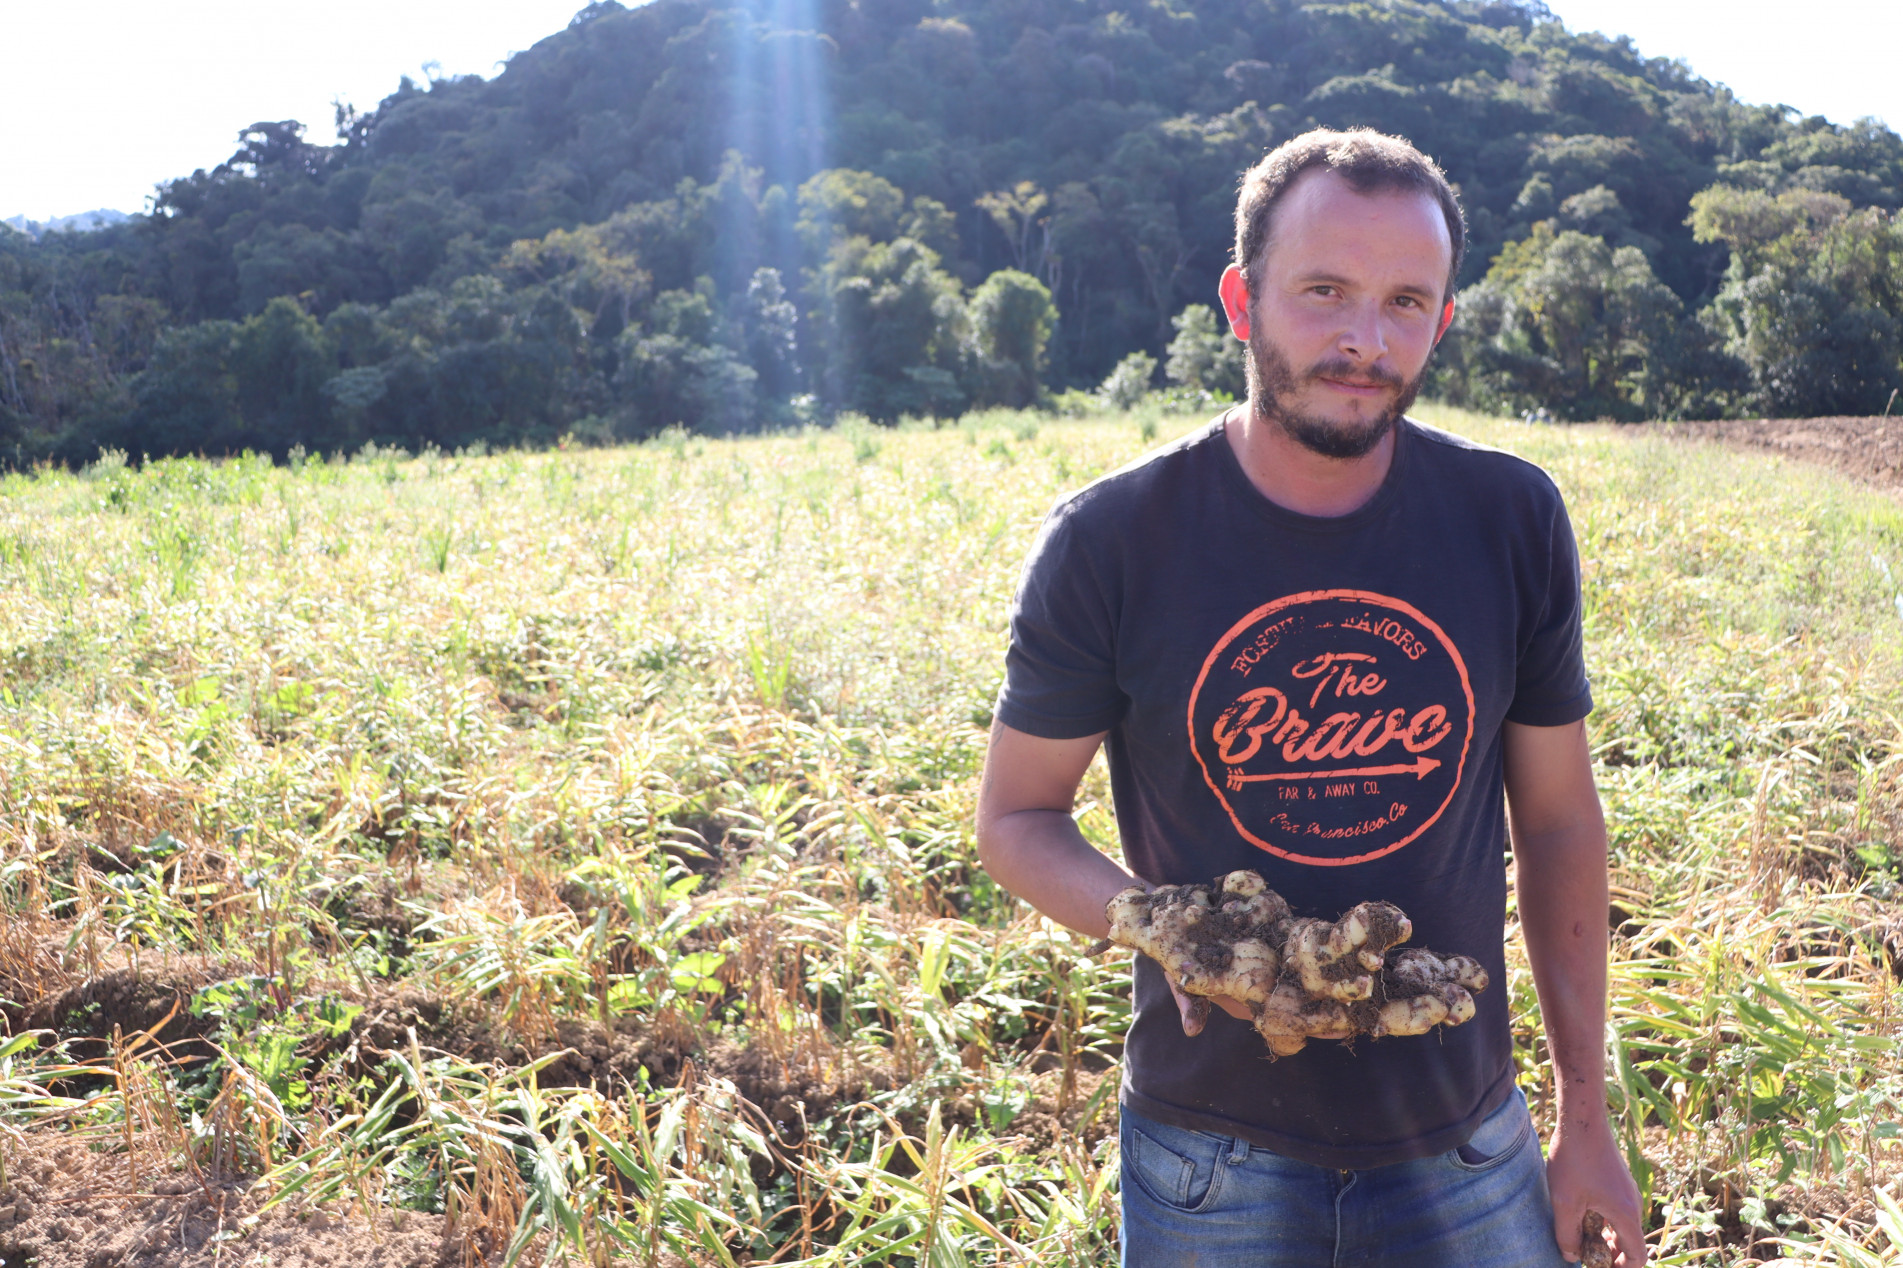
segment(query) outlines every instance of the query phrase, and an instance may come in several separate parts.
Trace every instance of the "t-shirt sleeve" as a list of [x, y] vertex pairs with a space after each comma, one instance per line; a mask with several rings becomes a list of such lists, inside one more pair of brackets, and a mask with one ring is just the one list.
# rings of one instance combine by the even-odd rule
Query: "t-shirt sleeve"
[[1533, 726], [1559, 726], [1579, 720], [1591, 712], [1592, 698], [1584, 664], [1580, 570], [1576, 543], [1564, 505], [1555, 502], [1549, 535], [1545, 593], [1530, 604], [1530, 618], [1522, 636], [1514, 697], [1505, 717], [1509, 722]]
[[1129, 704], [1115, 676], [1115, 598], [1108, 585], [1102, 560], [1094, 556], [1088, 537], [1077, 522], [1074, 503], [1064, 503], [1049, 514], [1027, 559], [1012, 612], [1005, 675], [995, 711], [999, 720], [1014, 729], [1046, 739], [1075, 739], [1107, 731], [1118, 722]]

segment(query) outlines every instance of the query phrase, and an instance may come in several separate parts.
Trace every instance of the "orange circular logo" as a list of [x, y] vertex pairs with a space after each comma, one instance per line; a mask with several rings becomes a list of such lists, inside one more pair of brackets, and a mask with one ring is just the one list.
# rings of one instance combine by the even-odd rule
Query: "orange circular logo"
[[1349, 865], [1382, 857], [1411, 843], [1440, 817], [1459, 786], [1474, 730], [1475, 701], [1464, 660], [1440, 627], [1406, 602], [1365, 591], [1329, 590], [1293, 594], [1258, 608], [1229, 629], [1206, 658], [1190, 698], [1188, 722], [1193, 752], [1209, 786], [1242, 836], [1265, 851], [1295, 862], [1321, 866]]

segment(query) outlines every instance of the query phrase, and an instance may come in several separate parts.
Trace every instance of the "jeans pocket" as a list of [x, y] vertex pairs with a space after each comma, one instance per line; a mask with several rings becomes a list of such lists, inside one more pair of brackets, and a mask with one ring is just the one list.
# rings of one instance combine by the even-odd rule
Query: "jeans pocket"
[[1180, 1212], [1194, 1212], [1206, 1208], [1217, 1198], [1231, 1145], [1228, 1140], [1203, 1133], [1163, 1126], [1153, 1132], [1125, 1120], [1122, 1143], [1124, 1172], [1155, 1202]]
[[1468, 1141], [1445, 1155], [1447, 1161], [1462, 1172], [1477, 1172], [1493, 1169], [1512, 1159], [1534, 1136], [1532, 1120], [1523, 1096], [1517, 1088], [1512, 1088], [1503, 1104], [1486, 1118]]

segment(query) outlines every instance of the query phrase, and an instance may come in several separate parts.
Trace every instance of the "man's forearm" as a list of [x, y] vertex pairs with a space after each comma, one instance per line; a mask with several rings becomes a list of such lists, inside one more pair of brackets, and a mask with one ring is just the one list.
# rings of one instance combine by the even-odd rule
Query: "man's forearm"
[[1109, 926], [1104, 909], [1108, 900], [1123, 889], [1142, 883], [1087, 842], [1068, 812], [1034, 808], [1002, 814], [979, 823], [979, 860], [994, 880], [1056, 922], [1093, 937], [1107, 936]]
[[1515, 837], [1518, 912], [1541, 1005], [1545, 1031], [1558, 1085], [1561, 1131], [1588, 1129], [1606, 1120], [1604, 1069], [1607, 971], [1607, 932], [1608, 888], [1604, 821], [1595, 818], [1535, 837]]
[[1622, 1266], [1640, 1268], [1647, 1257], [1641, 1203], [1611, 1127], [1605, 1097], [1605, 1033], [1608, 968], [1608, 859], [1603, 812], [1592, 779], [1589, 748], [1583, 723], [1543, 728], [1508, 724], [1506, 731], [1507, 787], [1520, 921], [1539, 997], [1548, 1046], [1558, 1086], [1558, 1118], [1546, 1161], [1556, 1240], [1563, 1255], [1576, 1258], [1582, 1245], [1582, 1220], [1590, 1210], [1599, 1212], [1610, 1225]]
[[1071, 815], [1076, 789], [1104, 739], [1101, 734], [1064, 740], [1042, 739], [998, 723], [994, 724], [979, 796], [976, 830], [980, 863], [995, 881], [1051, 919], [1094, 937], [1106, 936], [1109, 927], [1103, 906], [1118, 892], [1138, 882], [1118, 864], [1095, 849], [1082, 835]]

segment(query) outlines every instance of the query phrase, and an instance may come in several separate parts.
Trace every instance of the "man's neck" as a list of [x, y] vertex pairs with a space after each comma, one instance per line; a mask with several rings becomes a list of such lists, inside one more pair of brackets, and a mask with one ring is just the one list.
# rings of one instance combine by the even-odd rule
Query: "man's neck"
[[1338, 459], [1318, 454], [1299, 443], [1272, 420], [1255, 414], [1245, 402], [1233, 409], [1225, 419], [1225, 435], [1247, 478], [1264, 497], [1287, 510], [1316, 517], [1336, 517], [1350, 514], [1371, 500], [1385, 479], [1392, 464], [1397, 426], [1388, 431], [1372, 450], [1358, 458]]

